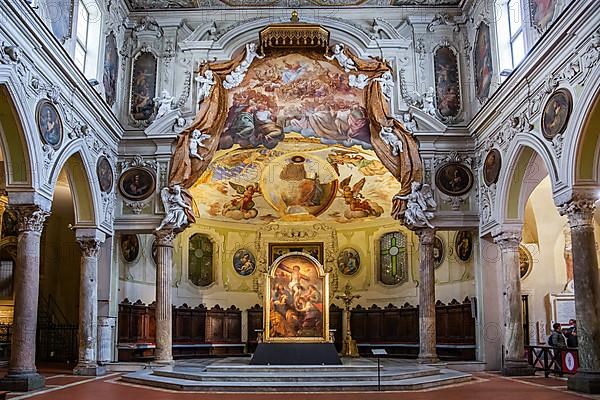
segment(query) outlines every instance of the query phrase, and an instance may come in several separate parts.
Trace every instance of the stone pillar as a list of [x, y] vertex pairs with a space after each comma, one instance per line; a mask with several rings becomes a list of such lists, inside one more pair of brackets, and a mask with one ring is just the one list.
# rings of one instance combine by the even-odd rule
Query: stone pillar
[[36, 344], [36, 333], [39, 287], [40, 240], [44, 222], [50, 213], [35, 205], [12, 206], [17, 215], [18, 227], [17, 258], [14, 273], [14, 314], [11, 344], [11, 356], [7, 375], [0, 380], [0, 389], [14, 391], [29, 391], [44, 388], [44, 378], [37, 372], [35, 364]]
[[419, 362], [426, 363], [438, 362], [438, 358], [436, 350], [436, 324], [435, 301], [435, 284], [434, 263], [433, 248], [435, 236], [435, 230], [430, 228], [423, 228], [415, 231], [419, 238], [420, 258], [419, 303], [419, 325], [420, 349], [418, 358]]
[[521, 230], [513, 230], [500, 233], [494, 237], [495, 243], [499, 246], [501, 253], [504, 320], [504, 338], [503, 342], [504, 350], [504, 361], [502, 369], [502, 374], [510, 376], [519, 376], [532, 375], [534, 372], [533, 368], [529, 366], [524, 354], [524, 340], [522, 306], [520, 274], [519, 263], [519, 245], [521, 241]]
[[576, 391], [595, 394], [600, 393], [600, 282], [593, 224], [594, 207], [595, 200], [593, 195], [589, 196], [576, 195], [571, 201], [563, 205], [560, 209], [560, 213], [567, 216], [571, 230], [573, 262], [573, 271], [578, 340], [579, 368], [577, 373], [568, 379], [568, 388]]
[[168, 364], [173, 362], [172, 351], [172, 266], [173, 242], [175, 238], [175, 232], [171, 229], [163, 229], [155, 232], [157, 248], [156, 287], [156, 341], [155, 362]]
[[79, 313], [79, 328], [78, 332], [79, 342], [79, 351], [78, 362], [72, 373], [77, 375], [96, 376], [105, 374], [105, 369], [97, 365], [97, 318], [98, 314], [97, 287], [97, 268], [98, 262], [97, 257], [102, 241], [96, 236], [83, 236], [76, 238], [82, 252], [80, 272]]

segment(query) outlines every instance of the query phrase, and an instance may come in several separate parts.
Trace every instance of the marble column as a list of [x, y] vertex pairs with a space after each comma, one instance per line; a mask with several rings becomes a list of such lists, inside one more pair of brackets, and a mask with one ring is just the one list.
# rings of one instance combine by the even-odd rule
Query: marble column
[[494, 236], [494, 241], [499, 247], [501, 252], [503, 297], [504, 321], [504, 335], [503, 344], [504, 348], [502, 374], [509, 376], [519, 376], [532, 375], [534, 371], [525, 359], [521, 288], [519, 261], [519, 247], [521, 240], [521, 231], [516, 229], [509, 231], [505, 231]]
[[422, 363], [428, 363], [437, 362], [438, 358], [436, 348], [436, 322], [435, 299], [435, 284], [434, 263], [433, 248], [435, 236], [435, 230], [430, 228], [422, 228], [415, 231], [419, 238], [420, 258], [419, 303], [419, 331], [420, 345], [418, 361]]
[[7, 375], [0, 380], [0, 386], [1, 390], [18, 391], [29, 391], [39, 389], [44, 386], [44, 378], [37, 372], [35, 364], [36, 344], [36, 333], [39, 287], [40, 239], [45, 220], [51, 214], [36, 205], [12, 206], [17, 216], [18, 237], [16, 266], [14, 270], [14, 314], [11, 343], [11, 356]]
[[573, 272], [578, 341], [579, 367], [577, 373], [568, 379], [568, 388], [576, 391], [595, 394], [600, 393], [600, 282], [594, 232], [593, 221], [595, 196], [576, 195], [571, 201], [563, 205], [560, 209], [560, 213], [567, 216], [571, 230], [573, 262]]
[[156, 339], [155, 362], [168, 364], [173, 362], [172, 351], [172, 266], [173, 244], [175, 237], [175, 232], [171, 229], [163, 229], [155, 232], [157, 248], [156, 289]]
[[95, 236], [82, 236], [76, 238], [82, 252], [80, 270], [79, 311], [79, 328], [78, 332], [79, 342], [79, 349], [78, 362], [73, 371], [75, 375], [97, 376], [105, 373], [105, 369], [97, 365], [97, 317], [98, 313], [97, 288], [97, 270], [98, 262], [97, 257], [102, 241]]

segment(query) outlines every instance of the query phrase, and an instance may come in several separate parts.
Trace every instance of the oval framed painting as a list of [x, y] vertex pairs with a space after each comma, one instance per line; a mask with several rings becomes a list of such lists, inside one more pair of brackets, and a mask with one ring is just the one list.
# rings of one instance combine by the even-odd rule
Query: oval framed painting
[[129, 200], [136, 201], [143, 200], [149, 197], [154, 192], [156, 183], [154, 174], [148, 170], [143, 168], [132, 168], [125, 171], [121, 176], [119, 180], [119, 189], [122, 196]]
[[471, 231], [457, 231], [455, 238], [455, 250], [456, 256], [460, 261], [467, 262], [471, 258], [473, 245], [473, 237]]
[[460, 196], [469, 192], [473, 186], [474, 178], [472, 173], [468, 167], [462, 164], [455, 162], [448, 163], [439, 168], [436, 173], [435, 180], [437, 188], [443, 193], [450, 196]]
[[63, 135], [63, 124], [57, 109], [49, 100], [42, 100], [38, 105], [36, 111], [36, 122], [43, 142], [55, 149], [59, 148], [62, 141]]
[[496, 149], [492, 149], [487, 154], [484, 162], [483, 171], [483, 175], [484, 181], [487, 186], [497, 183], [499, 177], [501, 166], [501, 157], [500, 152]]
[[523, 245], [519, 245], [519, 264], [520, 280], [525, 279], [531, 272], [533, 264], [533, 259], [531, 254], [529, 250]]
[[567, 89], [562, 88], [555, 91], [550, 97], [544, 107], [542, 114], [541, 127], [543, 136], [550, 141], [556, 136], [563, 133], [566, 129], [572, 109], [573, 104], [572, 95]]
[[433, 246], [434, 269], [436, 269], [442, 265], [445, 256], [445, 252], [444, 245], [442, 240], [439, 236], [435, 235]]
[[360, 257], [358, 253], [355, 249], [351, 248], [346, 248], [341, 250], [338, 256], [338, 268], [340, 272], [344, 275], [349, 276], [353, 275], [359, 270], [360, 264]]
[[99, 183], [101, 191], [105, 193], [112, 191], [114, 177], [113, 174], [113, 169], [108, 160], [105, 156], [101, 156], [98, 161], [96, 170]]
[[138, 258], [140, 253], [139, 239], [136, 234], [122, 234], [119, 243], [122, 256], [126, 263], [131, 263], [135, 262]]
[[233, 265], [234, 269], [239, 275], [244, 276], [248, 276], [252, 274], [255, 270], [256, 266], [255, 256], [249, 250], [241, 248], [236, 251], [233, 256]]

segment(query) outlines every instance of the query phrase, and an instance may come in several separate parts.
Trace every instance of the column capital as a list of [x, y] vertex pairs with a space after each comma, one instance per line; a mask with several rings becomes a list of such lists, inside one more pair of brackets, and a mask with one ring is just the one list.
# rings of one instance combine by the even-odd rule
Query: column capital
[[518, 250], [520, 244], [522, 239], [522, 235], [521, 231], [513, 230], [506, 230], [508, 231], [503, 231], [496, 234], [493, 238], [494, 242], [503, 250]]
[[433, 245], [435, 240], [435, 229], [429, 228], [422, 228], [420, 229], [416, 229], [414, 230], [415, 234], [419, 237], [419, 243], [422, 245]]
[[583, 227], [593, 227], [593, 219], [595, 208], [595, 204], [596, 198], [589, 193], [574, 193], [571, 199], [559, 206], [559, 211], [560, 215], [567, 216], [569, 224], [572, 229]]
[[176, 236], [175, 230], [171, 229], [162, 229], [154, 232], [154, 234], [156, 238], [156, 242], [157, 246], [160, 246], [173, 247], [173, 242]]
[[41, 233], [43, 231], [44, 223], [50, 215], [50, 212], [43, 209], [37, 205], [31, 204], [29, 205], [10, 205], [10, 208], [15, 211], [17, 218], [17, 229], [19, 233], [28, 231]]
[[91, 236], [83, 236], [75, 238], [78, 243], [84, 257], [97, 257], [102, 241], [95, 237]]

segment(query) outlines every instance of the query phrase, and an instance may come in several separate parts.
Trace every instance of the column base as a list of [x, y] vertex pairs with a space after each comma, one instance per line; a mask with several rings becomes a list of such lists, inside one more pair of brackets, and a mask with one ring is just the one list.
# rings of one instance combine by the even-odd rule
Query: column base
[[106, 368], [103, 366], [99, 366], [95, 364], [78, 364], [73, 370], [73, 375], [90, 376], [100, 376], [106, 374]]
[[15, 392], [27, 392], [42, 389], [45, 385], [45, 381], [44, 377], [36, 372], [24, 373], [15, 373], [11, 374], [10, 371], [7, 375], [0, 379], [0, 390]]
[[436, 363], [440, 361], [437, 355], [438, 354], [426, 354], [422, 355], [420, 353], [417, 359], [417, 362], [424, 364], [429, 364]]
[[527, 360], [505, 360], [505, 362], [501, 372], [505, 376], [530, 376], [535, 374], [535, 368], [528, 364]]
[[158, 360], [156, 359], [152, 362], [155, 364], [165, 365], [166, 366], [175, 364], [173, 359], [168, 359]]
[[574, 376], [568, 378], [568, 389], [578, 392], [590, 394], [600, 394], [600, 371], [583, 371], [579, 370]]

